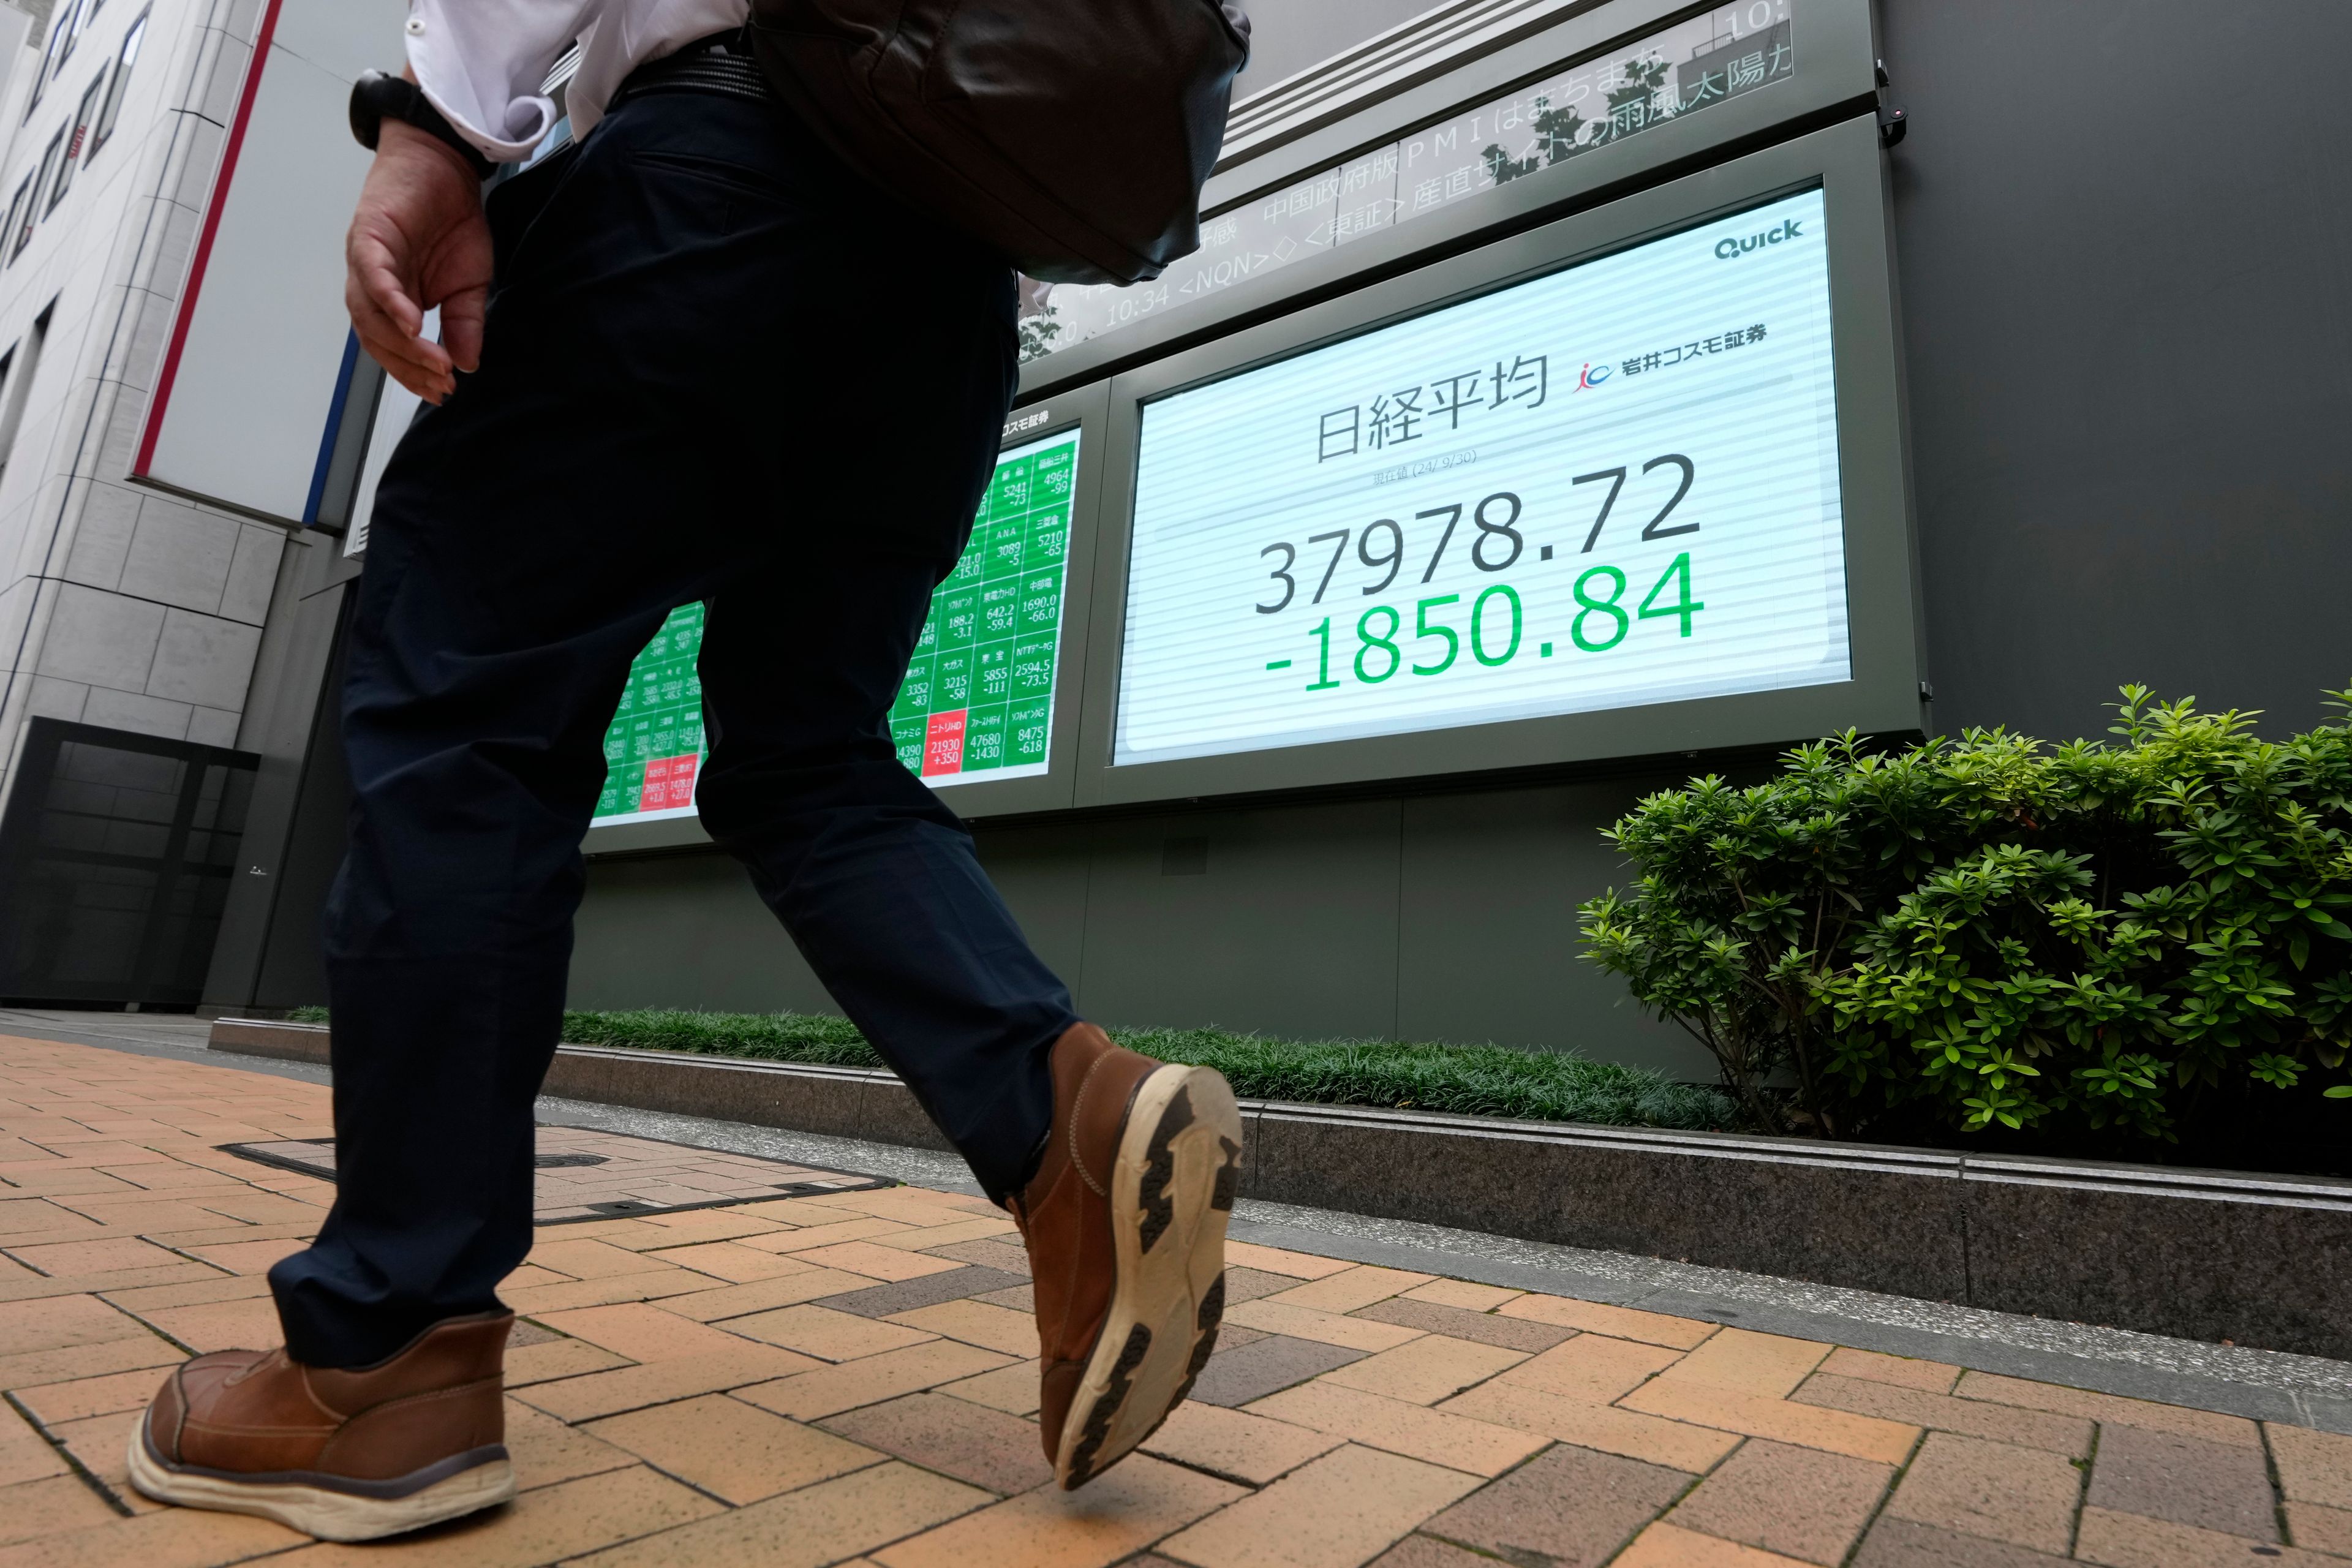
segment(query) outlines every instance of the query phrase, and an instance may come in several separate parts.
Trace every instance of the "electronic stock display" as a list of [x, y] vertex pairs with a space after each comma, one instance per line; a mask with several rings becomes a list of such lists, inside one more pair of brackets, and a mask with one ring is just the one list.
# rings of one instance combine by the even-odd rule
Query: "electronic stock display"
[[1823, 196], [1816, 188], [1143, 405], [1112, 755], [1114, 767], [1837, 682], [1852, 675]]
[[[1047, 773], [1080, 434], [1074, 430], [1003, 452], [961, 559], [937, 591], [889, 721], [900, 762], [935, 786]], [[706, 610], [698, 602], [678, 607], [636, 659], [604, 742], [608, 774], [593, 819], [598, 826], [689, 816], [705, 747], [698, 660]]]

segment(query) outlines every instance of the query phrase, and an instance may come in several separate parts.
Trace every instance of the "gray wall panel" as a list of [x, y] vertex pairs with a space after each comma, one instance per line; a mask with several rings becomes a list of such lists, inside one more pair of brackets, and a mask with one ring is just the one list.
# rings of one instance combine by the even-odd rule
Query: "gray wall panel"
[[782, 928], [761, 902], [739, 863], [721, 852], [591, 863], [588, 894], [578, 919], [568, 1003], [575, 1008], [682, 1007], [737, 1011], [838, 1011]]
[[[1081, 1008], [1106, 1023], [1118, 1025], [1212, 1025], [1297, 1036], [1389, 1036], [1395, 1026], [1399, 803], [1390, 801], [1139, 818], [1105, 823], [1095, 833]], [[1189, 854], [1205, 840], [1205, 869], [1170, 875]]]
[[2342, 605], [2352, 571], [2352, 302], [2343, 280], [2352, 248], [2352, 179], [2338, 105], [2321, 93], [2262, 94], [2259, 110], [2233, 110], [2227, 61], [2249, 70], [2352, 57], [2352, 6], [2271, 0], [2220, 7], [2194, 0], [2056, 5], [2044, 0], [1884, 0], [1885, 60], [1914, 129], [1892, 157], [1930, 658], [1939, 728], [1997, 723], [2053, 738], [2104, 734], [2116, 685], [2134, 679], [2212, 705], [2266, 709], [2269, 733], [2306, 726], [2322, 716], [2317, 690], [2352, 677], [2352, 620]]
[[1402, 928], [1396, 978], [1399, 1036], [1578, 1050], [1587, 1055], [1654, 1067], [1682, 1079], [1713, 1078], [1712, 1060], [1679, 1030], [1642, 1017], [1620, 982], [1580, 957], [1576, 906], [1608, 887], [1628, 885], [1629, 870], [1599, 832], [1642, 794], [1682, 782], [1675, 775], [1529, 790], [1408, 799], [1402, 803]]

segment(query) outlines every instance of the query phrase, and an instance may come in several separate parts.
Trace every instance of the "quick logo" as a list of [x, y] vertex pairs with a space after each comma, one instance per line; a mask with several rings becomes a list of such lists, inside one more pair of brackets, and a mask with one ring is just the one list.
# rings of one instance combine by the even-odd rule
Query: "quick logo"
[[1727, 237], [1718, 242], [1713, 249], [1717, 258], [1731, 259], [1746, 253], [1802, 237], [1799, 222], [1790, 218], [1771, 228], [1743, 238]]

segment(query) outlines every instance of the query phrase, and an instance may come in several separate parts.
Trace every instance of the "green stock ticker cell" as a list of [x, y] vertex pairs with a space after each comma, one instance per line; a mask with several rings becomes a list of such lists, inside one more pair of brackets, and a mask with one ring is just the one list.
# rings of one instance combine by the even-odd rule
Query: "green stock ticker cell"
[[1007, 706], [1001, 702], [975, 708], [967, 714], [962, 768], [967, 773], [992, 770], [1006, 765], [1009, 722]]
[[982, 641], [1012, 634], [1019, 623], [1023, 582], [1017, 578], [988, 583], [980, 594], [979, 636]]
[[1007, 735], [1007, 758], [1009, 765], [1028, 765], [1046, 762], [1049, 747], [1050, 700], [1039, 699], [1013, 701], [1006, 710]]
[[967, 707], [971, 700], [977, 671], [976, 650], [966, 647], [944, 649], [937, 659], [932, 712], [950, 711]]

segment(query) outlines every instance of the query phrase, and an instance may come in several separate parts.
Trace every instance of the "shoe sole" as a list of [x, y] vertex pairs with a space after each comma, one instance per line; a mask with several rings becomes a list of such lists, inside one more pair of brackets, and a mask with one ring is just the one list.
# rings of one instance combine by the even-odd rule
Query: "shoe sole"
[[242, 1481], [165, 1466], [147, 1452], [143, 1419], [131, 1434], [128, 1447], [129, 1479], [139, 1492], [155, 1500], [187, 1507], [261, 1516], [317, 1538], [335, 1542], [369, 1541], [416, 1530], [504, 1503], [517, 1495], [511, 1463], [504, 1458], [459, 1472], [401, 1499], [376, 1499], [299, 1483]]
[[1223, 1246], [1239, 1173], [1242, 1123], [1231, 1088], [1214, 1069], [1171, 1064], [1157, 1068], [1139, 1086], [1129, 1110], [1111, 1180], [1110, 1202], [1117, 1271], [1109, 1309], [1063, 1428], [1055, 1470], [1065, 1490], [1077, 1488], [1145, 1441], [1185, 1396], [1213, 1350], [1223, 1305]]

